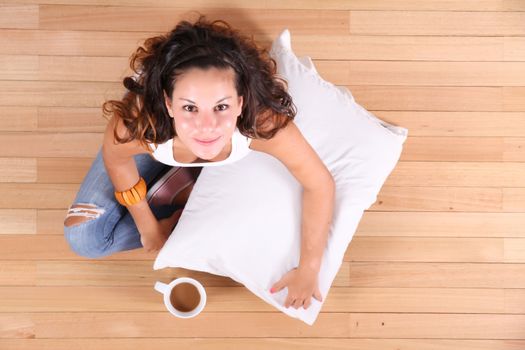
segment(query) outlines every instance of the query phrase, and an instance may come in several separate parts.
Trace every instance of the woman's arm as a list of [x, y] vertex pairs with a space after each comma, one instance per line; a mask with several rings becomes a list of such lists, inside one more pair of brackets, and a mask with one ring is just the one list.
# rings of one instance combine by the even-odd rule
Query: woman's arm
[[332, 218], [335, 196], [335, 183], [329, 171], [315, 151], [306, 140], [292, 120], [286, 127], [278, 131], [274, 137], [268, 140], [260, 139], [253, 139], [249, 148], [267, 153], [280, 160], [303, 186], [303, 204], [301, 234], [301, 247], [299, 268], [314, 273], [319, 272], [323, 253], [325, 248]]
[[[116, 191], [124, 191], [134, 186], [139, 180], [140, 176], [133, 156], [138, 154], [147, 153], [137, 140], [121, 144], [115, 142], [113, 131], [117, 122], [117, 133], [120, 137], [127, 136], [127, 130], [119, 118], [112, 117], [105, 130], [102, 152], [105, 168]], [[161, 248], [165, 240], [160, 239], [159, 234], [162, 230], [159, 222], [153, 213], [146, 199], [144, 199], [134, 205], [127, 207], [139, 231], [144, 247], [147, 251], [155, 251]]]

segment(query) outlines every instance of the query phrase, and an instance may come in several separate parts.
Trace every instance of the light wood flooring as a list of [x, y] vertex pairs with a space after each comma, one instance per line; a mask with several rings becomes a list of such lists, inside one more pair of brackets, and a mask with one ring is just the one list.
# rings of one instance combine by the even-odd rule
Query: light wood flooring
[[[525, 0], [338, 0], [194, 1], [110, 0], [13, 0], [0, 3], [0, 350], [41, 349], [211, 349], [491, 350], [525, 350]], [[272, 308], [239, 284], [227, 278], [180, 269], [152, 271], [154, 256], [138, 249], [99, 260], [83, 259], [70, 251], [63, 237], [62, 221], [100, 144], [106, 122], [99, 110], [104, 99], [118, 98], [124, 91], [120, 81], [129, 72], [128, 57], [143, 39], [168, 31], [191, 10], [196, 10], [250, 32], [265, 46], [285, 27], [291, 30], [295, 52], [312, 57], [323, 78], [350, 89], [358, 102], [382, 119], [410, 129], [401, 160], [381, 190], [378, 200], [365, 214], [316, 323], [311, 327]], [[156, 280], [168, 281], [177, 276], [191, 276], [200, 280], [208, 291], [208, 303], [202, 314], [191, 320], [176, 319], [166, 312], [159, 296], [152, 287]]]

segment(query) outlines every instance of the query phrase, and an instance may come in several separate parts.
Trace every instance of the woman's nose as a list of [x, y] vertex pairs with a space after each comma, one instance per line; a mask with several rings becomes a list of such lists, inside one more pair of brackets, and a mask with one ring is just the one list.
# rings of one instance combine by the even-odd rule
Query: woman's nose
[[216, 128], [217, 124], [217, 118], [211, 113], [201, 113], [196, 119], [196, 126], [203, 132], [207, 132], [212, 131]]

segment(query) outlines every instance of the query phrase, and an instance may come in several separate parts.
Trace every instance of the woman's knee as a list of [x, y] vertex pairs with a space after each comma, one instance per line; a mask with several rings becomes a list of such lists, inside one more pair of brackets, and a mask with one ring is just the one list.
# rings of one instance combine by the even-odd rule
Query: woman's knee
[[104, 213], [104, 209], [92, 204], [75, 204], [70, 209], [64, 221], [64, 235], [72, 251], [81, 256], [89, 258], [98, 258], [106, 255], [107, 244], [95, 230], [98, 225], [93, 225], [85, 224], [97, 219]]
[[80, 204], [75, 204], [70, 207], [64, 221], [64, 226], [69, 227], [77, 225], [90, 220], [96, 219], [102, 215], [106, 211], [102, 208], [98, 208], [96, 205], [87, 203], [78, 203]]

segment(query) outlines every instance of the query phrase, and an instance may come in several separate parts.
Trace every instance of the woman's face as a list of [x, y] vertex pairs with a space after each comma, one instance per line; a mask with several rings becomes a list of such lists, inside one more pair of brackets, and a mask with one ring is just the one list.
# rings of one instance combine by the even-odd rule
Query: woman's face
[[215, 158], [230, 142], [236, 126], [236, 122], [241, 113], [243, 100], [242, 96], [238, 96], [235, 88], [233, 68], [223, 69], [212, 68], [204, 70], [199, 68], [193, 68], [177, 77], [173, 94], [171, 99], [165, 95], [166, 106], [170, 115], [174, 120], [175, 131], [180, 142], [195, 155], [202, 159], [207, 160]]

